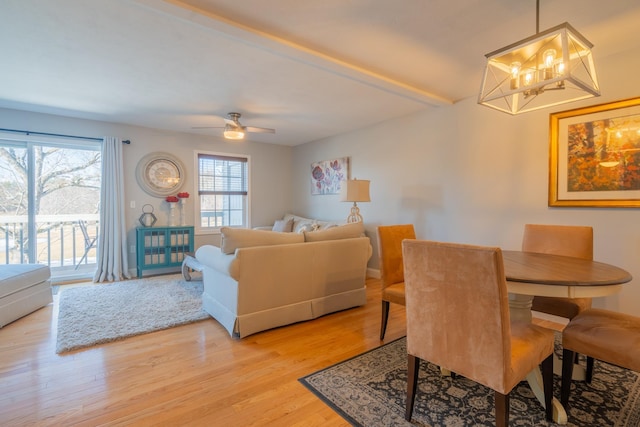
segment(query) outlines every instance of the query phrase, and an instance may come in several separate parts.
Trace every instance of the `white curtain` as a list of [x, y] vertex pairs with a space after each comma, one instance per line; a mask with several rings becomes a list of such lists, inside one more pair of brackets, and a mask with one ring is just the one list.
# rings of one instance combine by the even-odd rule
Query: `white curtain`
[[124, 201], [124, 181], [122, 147], [121, 139], [114, 137], [105, 137], [102, 146], [102, 176], [100, 214], [100, 226], [97, 250], [97, 268], [93, 280], [94, 282], [113, 281], [131, 277], [128, 272], [127, 250]]

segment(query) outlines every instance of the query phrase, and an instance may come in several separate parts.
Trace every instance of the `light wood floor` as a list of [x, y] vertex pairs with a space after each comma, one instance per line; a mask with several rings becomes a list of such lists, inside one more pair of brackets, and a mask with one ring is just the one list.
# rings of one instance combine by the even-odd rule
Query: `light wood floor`
[[[344, 420], [298, 382], [298, 378], [379, 346], [380, 299], [379, 280], [369, 279], [367, 283], [367, 302], [365, 306], [333, 314], [314, 320], [259, 333], [240, 340], [230, 338], [226, 331], [212, 319], [61, 355], [55, 354], [57, 302], [0, 329], [0, 426], [48, 425], [61, 426], [136, 425], [152, 426], [348, 426]], [[392, 304], [385, 343], [405, 335], [404, 307]], [[545, 326], [558, 326], [546, 321]]]

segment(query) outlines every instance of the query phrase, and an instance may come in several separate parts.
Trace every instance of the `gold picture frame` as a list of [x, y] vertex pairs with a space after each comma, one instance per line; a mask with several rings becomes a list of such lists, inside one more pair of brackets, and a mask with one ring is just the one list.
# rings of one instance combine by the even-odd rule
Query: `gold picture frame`
[[640, 97], [550, 114], [549, 196], [548, 205], [554, 207], [640, 207]]

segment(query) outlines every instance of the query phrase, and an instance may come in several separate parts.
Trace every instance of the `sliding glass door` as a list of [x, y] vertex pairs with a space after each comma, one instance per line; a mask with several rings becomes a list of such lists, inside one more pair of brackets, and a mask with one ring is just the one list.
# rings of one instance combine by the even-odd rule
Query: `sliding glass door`
[[33, 137], [29, 135], [17, 135], [7, 138], [3, 133], [0, 137], [0, 264], [44, 263], [50, 266], [53, 274], [62, 270], [75, 271], [95, 263], [95, 237], [98, 230], [100, 186], [100, 142], [52, 137]]

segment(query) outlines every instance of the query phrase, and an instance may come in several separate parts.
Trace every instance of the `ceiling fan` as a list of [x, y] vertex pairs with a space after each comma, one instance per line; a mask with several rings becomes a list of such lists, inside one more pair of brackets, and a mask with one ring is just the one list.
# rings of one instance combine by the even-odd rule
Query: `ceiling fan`
[[193, 127], [193, 129], [202, 129], [223, 128], [224, 130], [223, 134], [226, 139], [231, 139], [238, 140], [243, 139], [247, 132], [254, 133], [275, 133], [275, 129], [265, 128], [259, 127], [243, 126], [239, 121], [241, 114], [236, 112], [229, 112], [224, 120], [226, 124], [224, 127]]

